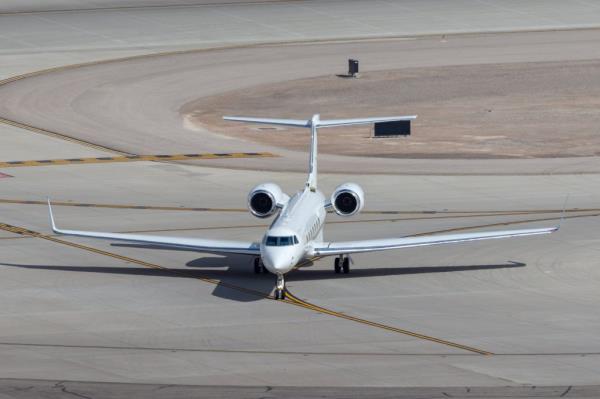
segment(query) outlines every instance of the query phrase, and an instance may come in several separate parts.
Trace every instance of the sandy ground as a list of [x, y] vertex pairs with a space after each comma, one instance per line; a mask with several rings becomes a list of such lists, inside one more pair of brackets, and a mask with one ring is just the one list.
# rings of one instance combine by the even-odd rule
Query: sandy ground
[[333, 154], [418, 158], [511, 158], [596, 156], [600, 151], [600, 113], [600, 61], [577, 61], [571, 62], [527, 63], [459, 66], [394, 70], [363, 73], [359, 79], [344, 79], [332, 75], [261, 86], [251, 89], [237, 90], [187, 103], [181, 111], [199, 126], [236, 137], [296, 150], [306, 150], [306, 135], [293, 128], [271, 128], [254, 125], [237, 125], [222, 120], [221, 116], [242, 112], [248, 115], [267, 117], [309, 118], [312, 112], [322, 112], [322, 118], [346, 118], [366, 116], [401, 115], [419, 114], [419, 119], [413, 123], [413, 135], [409, 138], [372, 138], [372, 127], [330, 129], [320, 134], [320, 151]]

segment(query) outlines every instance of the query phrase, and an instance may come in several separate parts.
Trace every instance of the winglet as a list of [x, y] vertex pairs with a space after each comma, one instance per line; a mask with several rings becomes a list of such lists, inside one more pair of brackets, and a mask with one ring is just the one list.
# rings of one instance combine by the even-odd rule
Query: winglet
[[57, 233], [58, 231], [58, 230], [56, 226], [52, 210], [51, 202], [49, 196], [47, 199], [49, 214], [50, 221], [51, 223], [51, 227], [53, 231], [53, 232]]
[[567, 194], [567, 195], [564, 202], [563, 207], [560, 218], [559, 223], [556, 228], [556, 230], [557, 232], [560, 228], [564, 220], [565, 216], [566, 208], [567, 204], [570, 194]]

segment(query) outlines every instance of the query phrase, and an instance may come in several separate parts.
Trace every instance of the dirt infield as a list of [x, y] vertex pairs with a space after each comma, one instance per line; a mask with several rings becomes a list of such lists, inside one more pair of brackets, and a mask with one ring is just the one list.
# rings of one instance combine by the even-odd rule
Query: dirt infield
[[312, 113], [321, 113], [322, 118], [334, 118], [388, 115], [418, 114], [419, 118], [413, 125], [413, 135], [408, 138], [371, 138], [371, 127], [329, 129], [320, 136], [320, 151], [337, 154], [411, 158], [520, 158], [594, 156], [600, 153], [600, 61], [563, 62], [476, 65], [365, 72], [359, 79], [344, 79], [333, 75], [259, 86], [251, 90], [241, 90], [199, 99], [184, 105], [180, 112], [188, 121], [219, 133], [296, 150], [306, 150], [308, 136], [300, 130], [241, 125], [222, 121], [220, 116], [228, 114], [274, 117], [309, 118]]

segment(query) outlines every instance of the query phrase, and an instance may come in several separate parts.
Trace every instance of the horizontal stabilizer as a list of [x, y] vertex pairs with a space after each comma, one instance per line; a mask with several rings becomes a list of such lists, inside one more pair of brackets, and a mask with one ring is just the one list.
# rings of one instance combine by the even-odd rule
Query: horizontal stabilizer
[[381, 117], [362, 118], [346, 119], [320, 120], [318, 127], [329, 127], [344, 126], [366, 124], [379, 123], [383, 122], [404, 121], [408, 121], [416, 119], [418, 117], [415, 115], [411, 115], [409, 116], [403, 116]]
[[310, 120], [304, 120], [282, 119], [262, 118], [248, 117], [224, 116], [223, 119], [225, 120], [261, 124], [280, 125], [284, 126], [307, 127], [311, 127]]
[[279, 125], [283, 126], [302, 127], [308, 128], [313, 127], [317, 128], [326, 127], [348, 126], [352, 125], [369, 124], [384, 122], [403, 121], [410, 121], [416, 119], [417, 115], [410, 115], [408, 116], [374, 117], [368, 118], [339, 119], [325, 120], [321, 120], [318, 118], [314, 118], [306, 120], [283, 119], [261, 118], [249, 117], [227, 116], [223, 116], [223, 120], [262, 124]]
[[372, 124], [384, 122], [409, 121], [413, 120], [418, 117], [416, 115], [402, 116], [380, 117], [344, 119], [321, 120], [319, 114], [314, 114], [311, 119], [306, 120], [284, 119], [261, 118], [251, 117], [229, 116], [223, 116], [223, 120], [252, 123], [297, 127], [311, 128], [311, 142], [309, 162], [309, 176], [306, 184], [311, 190], [315, 190], [317, 186], [317, 130], [322, 127], [328, 127], [345, 126], [365, 124]]

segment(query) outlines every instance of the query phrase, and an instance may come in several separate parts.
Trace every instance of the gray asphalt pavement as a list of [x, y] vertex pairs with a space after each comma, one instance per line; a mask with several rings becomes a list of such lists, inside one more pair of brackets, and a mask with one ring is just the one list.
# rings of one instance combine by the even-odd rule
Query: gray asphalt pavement
[[[187, 101], [228, 90], [338, 71], [348, 54], [358, 54], [372, 70], [467, 63], [553, 61], [599, 58], [597, 30], [459, 36], [447, 38], [265, 46], [181, 54], [62, 69], [0, 85], [0, 159], [4, 161], [105, 156], [111, 152], [65, 139], [61, 134], [137, 153], [271, 149], [283, 156], [272, 160], [207, 161], [200, 165], [148, 162], [3, 168], [8, 177], [0, 179], [0, 372], [0, 397], [241, 397], [598, 397], [600, 380], [600, 322], [598, 318], [600, 179], [597, 158], [523, 160], [519, 163], [415, 160], [403, 161], [323, 156], [322, 190], [328, 195], [338, 183], [351, 180], [363, 185], [367, 194], [366, 212], [354, 219], [329, 218], [325, 233], [330, 240], [373, 238], [439, 231], [556, 225], [566, 193], [571, 193], [560, 232], [549, 236], [355, 256], [352, 273], [340, 276], [333, 273], [331, 259], [320, 260], [289, 275], [289, 290], [300, 302], [295, 304], [270, 300], [274, 277], [253, 274], [250, 259], [117, 245], [88, 239], [54, 237], [49, 230], [45, 196], [63, 203], [54, 210], [59, 224], [66, 228], [140, 232], [216, 238], [258, 239], [268, 223], [240, 210], [252, 185], [265, 181], [278, 182], [289, 193], [303, 185], [306, 154], [265, 147], [186, 128], [179, 110]], [[0, 16], [2, 70], [3, 77], [56, 65], [205, 45], [211, 37], [193, 38], [201, 22], [230, 21], [210, 6], [80, 11]], [[431, 31], [430, 16], [453, 16], [434, 25], [449, 32], [486, 27], [504, 30], [562, 26], [580, 28], [594, 19], [595, 3], [542, 3], [452, 2], [414, 2], [408, 9], [413, 34]], [[266, 22], [289, 26], [292, 32], [313, 32], [309, 38], [347, 36], [356, 18], [366, 24], [395, 22], [389, 7], [407, 7], [407, 2], [348, 2], [304, 2], [217, 6], [239, 17], [237, 36], [226, 27], [215, 34], [220, 44], [238, 42], [243, 29], [265, 23], [265, 10], [279, 16]], [[292, 40], [292, 35], [263, 26], [263, 31], [250, 29], [251, 41]], [[399, 22], [392, 31], [361, 26], [360, 36], [402, 34]], [[314, 30], [319, 19], [330, 21], [332, 12], [345, 22]], [[5, 3], [15, 11], [24, 11], [32, 3]], [[203, 7], [215, 11], [203, 21], [197, 10]], [[73, 35], [76, 26], [94, 34]], [[32, 18], [46, 28], [34, 31]], [[151, 20], [157, 36], [147, 34]], [[102, 25], [109, 14], [114, 24]], [[297, 7], [310, 11], [292, 13]]]
[[445, 398], [449, 397], [461, 399], [478, 398], [517, 397], [527, 399], [544, 397], [549, 398], [565, 397], [583, 399], [594, 399], [598, 388], [594, 386], [513, 387], [509, 388], [481, 387], [446, 388], [375, 388], [371, 387], [359, 388], [324, 387], [320, 388], [276, 387], [267, 386], [257, 387], [234, 387], [169, 385], [88, 383], [82, 382], [27, 380], [0, 380], [0, 393], [16, 398], [29, 398], [33, 395], [57, 397], [76, 396], [90, 398], [102, 397], [107, 399], [126, 398], [141, 396], [148, 399], [169, 397], [175, 399], [204, 397], [230, 399], [277, 398], [346, 398], [350, 399], [367, 397], [375, 399], [412, 399]]

